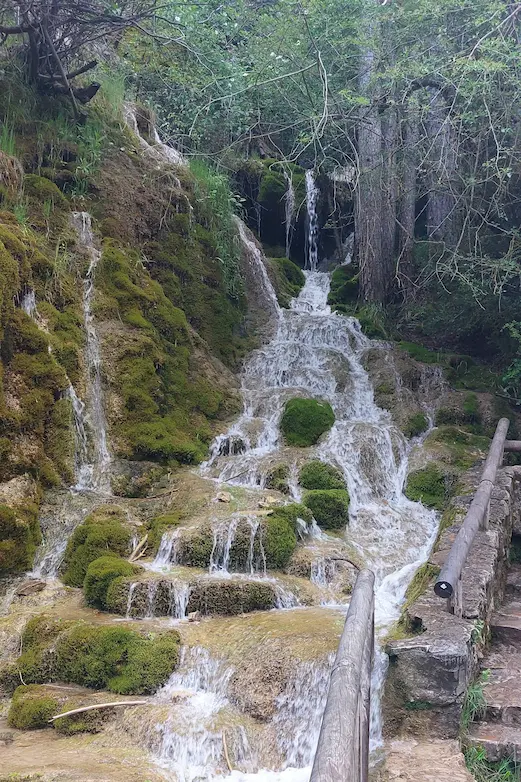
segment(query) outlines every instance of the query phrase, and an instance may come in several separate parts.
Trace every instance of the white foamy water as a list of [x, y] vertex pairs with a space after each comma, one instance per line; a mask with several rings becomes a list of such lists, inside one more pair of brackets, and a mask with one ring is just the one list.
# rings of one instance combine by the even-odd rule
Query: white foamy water
[[[419, 504], [410, 501], [402, 494], [408, 467], [409, 445], [387, 412], [376, 406], [371, 381], [363, 365], [365, 352], [376, 345], [361, 332], [358, 320], [333, 313], [327, 303], [330, 281], [329, 275], [315, 271], [306, 271], [306, 285], [288, 310], [277, 310], [274, 336], [265, 346], [254, 352], [246, 363], [242, 374], [243, 413], [227, 434], [215, 442], [203, 473], [221, 482], [248, 487], [262, 486], [265, 454], [276, 454], [282, 447], [279, 425], [285, 402], [295, 396], [312, 397], [329, 402], [335, 413], [335, 425], [314, 449], [314, 455], [340, 469], [346, 480], [351, 500], [349, 525], [345, 533], [346, 540], [356, 548], [362, 561], [376, 573], [375, 602], [377, 637], [381, 636], [398, 617], [406, 589], [416, 570], [427, 559], [437, 531], [437, 515]], [[298, 718], [292, 722], [291, 735], [285, 747], [286, 767], [274, 772], [258, 772], [256, 778], [300, 780], [309, 775], [312, 754], [299, 751], [301, 740], [298, 698], [294, 706]], [[377, 645], [373, 678], [371, 739], [373, 748], [380, 746], [382, 733], [380, 699], [388, 660]], [[327, 564], [319, 559], [312, 566], [312, 580], [319, 586], [328, 586]], [[240, 454], [221, 448], [225, 438], [231, 436], [243, 444]], [[252, 254], [252, 263], [263, 263], [258, 250], [243, 230], [242, 237]], [[301, 495], [294, 466], [290, 471], [291, 494], [296, 500]], [[266, 284], [264, 294], [270, 307], [277, 307], [273, 289]], [[316, 268], [313, 254], [309, 263]]]
[[320, 193], [315, 181], [313, 170], [307, 170], [305, 175], [306, 193], [307, 217], [308, 222], [306, 239], [307, 259], [307, 268], [312, 271], [316, 271], [318, 266], [318, 238], [319, 232], [318, 223], [317, 206]]
[[111, 461], [107, 440], [107, 430], [101, 372], [101, 349], [92, 309], [94, 290], [95, 271], [101, 257], [101, 252], [95, 245], [92, 229], [91, 216], [86, 212], [72, 212], [72, 223], [77, 233], [80, 244], [89, 258], [89, 266], [83, 282], [83, 309], [86, 338], [85, 360], [88, 374], [87, 381], [87, 403], [88, 419], [92, 435], [92, 456], [90, 461], [81, 465], [76, 486], [77, 491], [94, 490], [102, 494], [111, 495], [109, 468]]

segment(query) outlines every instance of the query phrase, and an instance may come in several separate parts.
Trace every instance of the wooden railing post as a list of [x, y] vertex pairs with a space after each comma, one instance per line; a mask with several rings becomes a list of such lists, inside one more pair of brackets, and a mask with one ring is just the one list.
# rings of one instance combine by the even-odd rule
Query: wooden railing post
[[438, 596], [448, 600], [448, 606], [451, 611], [451, 604], [460, 617], [463, 611], [461, 588], [461, 575], [470, 549], [478, 531], [488, 529], [488, 524], [491, 494], [495, 483], [497, 471], [502, 462], [507, 432], [509, 427], [509, 419], [503, 418], [499, 422], [487, 456], [479, 485], [461, 527], [451, 548], [437, 581], [434, 586], [434, 591]]
[[330, 679], [328, 695], [310, 782], [368, 782], [368, 772], [370, 707], [370, 686], [374, 639], [374, 574], [367, 569], [359, 573], [354, 589]]

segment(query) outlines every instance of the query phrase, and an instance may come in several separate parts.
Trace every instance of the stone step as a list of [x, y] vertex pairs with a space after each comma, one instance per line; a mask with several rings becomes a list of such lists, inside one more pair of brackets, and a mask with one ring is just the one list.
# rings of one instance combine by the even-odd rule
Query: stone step
[[498, 611], [493, 614], [490, 624], [494, 641], [497, 642], [517, 645], [521, 651], [521, 602], [516, 600], [509, 600], [504, 603]]
[[521, 596], [521, 563], [512, 563], [507, 574], [506, 591], [506, 595]]
[[495, 723], [489, 723], [483, 722], [472, 724], [469, 729], [468, 738], [469, 743], [476, 747], [481, 747], [485, 750], [488, 761], [492, 762], [521, 757], [521, 727], [511, 726]]
[[521, 657], [509, 656], [506, 660], [510, 663], [509, 667], [490, 669], [490, 674], [487, 682], [483, 687], [483, 691], [487, 705], [485, 718], [489, 722], [499, 723], [509, 726], [521, 726], [521, 666]]
[[384, 772], [378, 779], [387, 782], [474, 782], [470, 772], [466, 769], [464, 760], [458, 741], [422, 738], [390, 742], [386, 747], [386, 756]]

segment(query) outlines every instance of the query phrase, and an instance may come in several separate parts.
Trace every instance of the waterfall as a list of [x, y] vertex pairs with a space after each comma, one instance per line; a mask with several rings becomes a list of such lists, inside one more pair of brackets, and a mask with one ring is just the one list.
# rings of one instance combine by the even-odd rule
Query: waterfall
[[[152, 144], [142, 136], [138, 124], [136, 114], [135, 107], [127, 103], [124, 107], [124, 120], [129, 129], [134, 133], [142, 150], [145, 155], [156, 162], [160, 168], [166, 165], [185, 166], [186, 162], [182, 154], [176, 149], [164, 143], [160, 137], [155, 126], [151, 125], [150, 134], [154, 143]], [[179, 179], [176, 186], [180, 187]]]
[[176, 529], [163, 533], [157, 553], [150, 567], [153, 570], [161, 571], [177, 563], [178, 549], [178, 545], [180, 538], [180, 529]]
[[296, 200], [291, 174], [285, 171], [285, 177], [287, 185], [287, 188], [285, 196], [285, 220], [286, 242], [286, 257], [290, 258], [290, 253], [294, 224]]
[[306, 172], [305, 178], [306, 188], [307, 222], [306, 248], [307, 252], [306, 262], [307, 268], [313, 272], [317, 270], [318, 266], [318, 234], [319, 232], [318, 225], [317, 204], [319, 195], [319, 191], [316, 184], [313, 171], [309, 169]]
[[99, 340], [92, 311], [92, 304], [94, 296], [94, 275], [102, 253], [95, 246], [90, 215], [86, 212], [72, 212], [72, 223], [77, 233], [79, 241], [89, 259], [89, 266], [83, 282], [83, 308], [86, 345], [85, 357], [88, 374], [87, 390], [89, 421], [93, 439], [93, 460], [81, 465], [76, 486], [77, 491], [94, 490], [102, 494], [111, 495], [109, 467], [111, 460], [107, 442], [107, 427], [105, 415], [101, 371], [101, 353]]
[[[327, 303], [330, 281], [328, 274], [307, 270], [305, 287], [287, 310], [278, 310], [276, 332], [268, 343], [252, 354], [243, 369], [242, 384], [244, 407], [242, 414], [229, 433], [243, 438], [245, 449], [241, 454], [215, 455], [211, 464], [203, 467], [203, 474], [210, 474], [220, 481], [245, 486], [257, 485], [265, 453], [275, 454], [281, 447], [278, 425], [286, 400], [294, 396], [309, 396], [329, 401], [335, 413], [335, 425], [315, 448], [312, 456], [336, 465], [343, 473], [350, 495], [350, 522], [344, 537], [357, 551], [361, 560], [376, 573], [376, 616], [377, 636], [381, 637], [398, 617], [407, 587], [415, 571], [427, 558], [437, 532], [437, 515], [420, 504], [409, 501], [402, 492], [407, 472], [408, 444], [388, 413], [375, 404], [372, 384], [363, 364], [364, 354], [375, 345], [362, 333], [357, 320], [333, 313]], [[372, 746], [381, 744], [380, 696], [387, 663], [385, 655], [377, 648], [373, 682]], [[298, 497], [296, 475], [291, 473], [293, 496]], [[252, 253], [252, 262], [262, 264], [262, 254]], [[318, 567], [314, 579], [323, 579]]]

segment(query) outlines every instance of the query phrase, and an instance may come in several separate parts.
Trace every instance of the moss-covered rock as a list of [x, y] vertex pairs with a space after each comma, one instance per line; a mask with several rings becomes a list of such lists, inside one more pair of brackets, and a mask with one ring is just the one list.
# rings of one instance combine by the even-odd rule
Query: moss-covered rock
[[319, 460], [312, 460], [302, 467], [299, 474], [299, 482], [302, 487], [309, 490], [324, 490], [345, 489], [346, 485], [345, 481], [340, 471], [333, 466]]
[[87, 604], [100, 609], [107, 609], [107, 595], [110, 585], [115, 579], [123, 577], [129, 577], [139, 572], [140, 568], [114, 555], [105, 555], [93, 561], [88, 565], [84, 582], [84, 593]]
[[358, 299], [359, 291], [359, 273], [350, 265], [337, 267], [333, 272], [331, 276], [331, 285], [327, 303], [335, 308], [339, 305], [353, 304]]
[[283, 307], [288, 307], [292, 299], [297, 297], [305, 283], [305, 277], [303, 271], [295, 264], [287, 258], [284, 257], [280, 258], [269, 258], [270, 267], [273, 271], [274, 285], [279, 305]]
[[426, 415], [422, 413], [416, 413], [409, 417], [402, 429], [403, 432], [407, 438], [417, 437], [425, 432], [428, 428], [429, 424]]
[[38, 511], [37, 506], [30, 502], [12, 507], [0, 503], [0, 574], [5, 574], [21, 572], [29, 569], [32, 565], [36, 548], [41, 539], [41, 535], [38, 520]]
[[280, 424], [281, 430], [287, 443], [294, 446], [303, 447], [314, 445], [323, 433], [327, 431], [333, 426], [335, 419], [334, 413], [329, 403], [310, 399], [295, 398], [290, 400], [286, 403]]
[[444, 510], [451, 495], [455, 482], [455, 475], [444, 471], [433, 463], [422, 469], [412, 472], [408, 475], [405, 491], [406, 495], [410, 500], [422, 502], [425, 506], [439, 510]]
[[289, 467], [285, 464], [279, 464], [270, 469], [266, 477], [266, 488], [275, 490], [285, 494], [289, 494]]
[[398, 344], [400, 348], [408, 353], [410, 357], [420, 362], [428, 364], [433, 364], [440, 363], [441, 359], [441, 355], [440, 352], [431, 350], [421, 345], [414, 343], [403, 341]]
[[438, 426], [445, 425], [479, 425], [482, 419], [478, 396], [474, 393], [467, 393], [464, 397], [461, 405], [450, 407], [442, 407], [437, 410], [436, 417], [436, 423]]
[[305, 494], [304, 501], [305, 505], [310, 509], [318, 525], [325, 529], [339, 529], [344, 527], [349, 521], [349, 495], [346, 489], [336, 489], [332, 490], [317, 490], [309, 491]]
[[45, 688], [38, 685], [18, 686], [13, 695], [8, 714], [8, 724], [12, 727], [21, 730], [35, 729], [49, 727], [49, 719], [57, 713], [58, 701], [47, 693]]
[[22, 643], [23, 652], [14, 666], [22, 675], [27, 683], [42, 683], [48, 681], [64, 681], [98, 689], [106, 689], [123, 694], [149, 694], [164, 684], [178, 663], [180, 638], [176, 631], [142, 635], [128, 628], [90, 625], [83, 622], [62, 622], [41, 616], [29, 622], [23, 634]]
[[62, 569], [64, 583], [71, 586], [79, 587], [83, 585], [89, 564], [100, 557], [105, 557], [110, 554], [117, 556], [130, 555], [132, 533], [126, 524], [126, 519], [121, 509], [110, 506], [103, 506], [92, 513], [85, 520], [74, 532], [68, 542], [64, 558]]
[[277, 595], [274, 585], [266, 582], [229, 579], [201, 579], [192, 586], [188, 606], [188, 611], [198, 611], [205, 615], [219, 614], [224, 615], [233, 615], [261, 610], [269, 610], [275, 607], [277, 602]]

